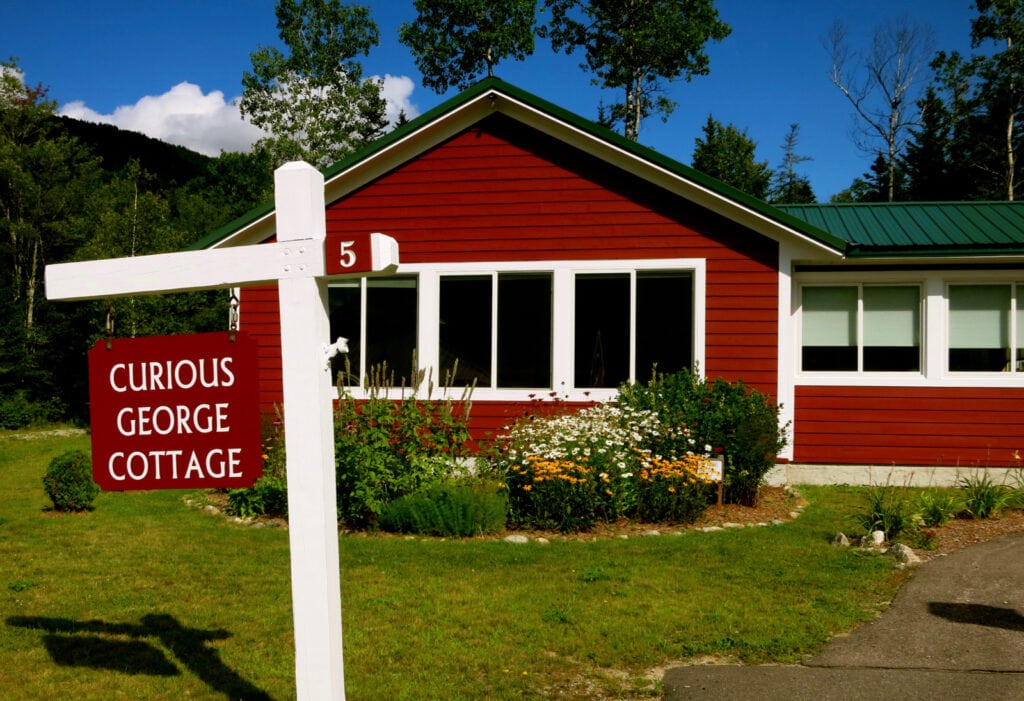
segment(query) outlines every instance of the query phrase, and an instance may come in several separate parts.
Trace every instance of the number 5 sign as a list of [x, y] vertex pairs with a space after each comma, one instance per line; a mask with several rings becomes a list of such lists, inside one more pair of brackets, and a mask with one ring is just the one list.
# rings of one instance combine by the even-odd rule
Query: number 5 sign
[[383, 261], [398, 261], [398, 243], [391, 237], [380, 233], [358, 234], [349, 234], [344, 235], [332, 234], [325, 239], [325, 271], [326, 275], [360, 274], [381, 271]]

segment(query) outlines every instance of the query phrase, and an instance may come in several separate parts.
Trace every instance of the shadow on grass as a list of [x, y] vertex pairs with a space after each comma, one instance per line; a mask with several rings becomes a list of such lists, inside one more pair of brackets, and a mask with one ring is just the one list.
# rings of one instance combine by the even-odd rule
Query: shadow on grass
[[948, 603], [942, 602], [929, 602], [928, 609], [931, 614], [954, 622], [1000, 628], [1016, 631], [1024, 631], [1024, 618], [1014, 609], [978, 604]]
[[55, 663], [62, 666], [79, 666], [116, 671], [132, 675], [174, 676], [182, 673], [159, 648], [144, 639], [156, 639], [182, 664], [212, 689], [229, 697], [270, 701], [270, 695], [253, 685], [223, 663], [217, 650], [207, 646], [207, 642], [229, 638], [231, 634], [224, 630], [205, 630], [184, 627], [174, 616], [166, 614], [151, 614], [143, 617], [139, 624], [109, 623], [97, 620], [83, 621], [61, 618], [12, 616], [6, 619], [7, 626], [44, 631], [42, 643]]

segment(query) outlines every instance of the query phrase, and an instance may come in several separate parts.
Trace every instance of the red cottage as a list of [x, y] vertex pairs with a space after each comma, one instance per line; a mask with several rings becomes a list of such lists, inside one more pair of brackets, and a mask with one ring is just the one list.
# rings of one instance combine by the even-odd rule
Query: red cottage
[[[398, 240], [402, 260], [396, 275], [339, 282], [330, 288], [332, 334], [348, 337], [354, 378], [385, 361], [398, 378], [411, 377], [413, 359], [437, 379], [456, 366], [455, 386], [476, 381], [472, 426], [476, 438], [499, 430], [532, 399], [553, 394], [575, 403], [612, 398], [621, 381], [645, 381], [655, 363], [660, 371], [697, 367], [706, 376], [741, 380], [777, 398], [792, 434], [776, 480], [847, 481], [882, 480], [895, 465], [937, 484], [973, 468], [1019, 466], [1024, 435], [1024, 203], [986, 203], [770, 206], [501, 81], [490, 78], [379, 140], [326, 172], [327, 237], [383, 232]], [[269, 414], [281, 391], [276, 288], [243, 288], [240, 322], [261, 344], [261, 403]], [[243, 245], [271, 240], [275, 233], [274, 210], [266, 206], [199, 243], [202, 248]]]

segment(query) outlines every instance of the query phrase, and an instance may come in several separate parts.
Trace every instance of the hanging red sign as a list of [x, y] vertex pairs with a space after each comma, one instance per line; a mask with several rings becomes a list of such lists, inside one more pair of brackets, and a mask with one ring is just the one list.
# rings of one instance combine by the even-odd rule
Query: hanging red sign
[[262, 473], [260, 420], [256, 380], [256, 346], [241, 330], [232, 341], [228, 332], [128, 339], [99, 340], [89, 352], [90, 420], [92, 439], [93, 479], [101, 488], [112, 491], [162, 489], [229, 488], [250, 487]]

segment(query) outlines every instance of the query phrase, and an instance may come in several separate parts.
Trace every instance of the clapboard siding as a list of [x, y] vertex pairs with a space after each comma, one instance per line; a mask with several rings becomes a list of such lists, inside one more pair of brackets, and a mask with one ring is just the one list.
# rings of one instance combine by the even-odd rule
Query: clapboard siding
[[[623, 261], [659, 258], [685, 258], [706, 260], [705, 374], [713, 378], [739, 379], [774, 396], [777, 376], [777, 327], [778, 245], [774, 242], [528, 128], [503, 118], [490, 118], [327, 206], [328, 235], [383, 232], [398, 240], [402, 263], [441, 264], [464, 262], [591, 260]], [[276, 286], [245, 289], [242, 296], [244, 327], [256, 336], [261, 355], [261, 408], [268, 414], [282, 398]], [[470, 431], [478, 443], [498, 434], [515, 418], [536, 407], [529, 402], [474, 402]], [[667, 311], [664, 322], [671, 325], [676, 319]]]
[[273, 418], [283, 399], [282, 380], [282, 361], [280, 341], [280, 312], [277, 285], [243, 287], [239, 293], [240, 325], [253, 339], [257, 347], [260, 411], [264, 417]]
[[407, 163], [328, 207], [328, 231], [337, 235], [381, 230], [397, 239], [403, 263], [484, 262], [546, 260], [622, 260], [660, 258], [694, 258], [707, 260], [705, 372], [712, 377], [738, 378], [774, 396], [777, 376], [777, 244], [540, 134], [502, 118], [492, 118]]
[[819, 387], [801, 386], [796, 389], [793, 435], [794, 460], [803, 463], [839, 463], [964, 466], [1017, 466], [1024, 451], [1024, 389], [967, 388]]

